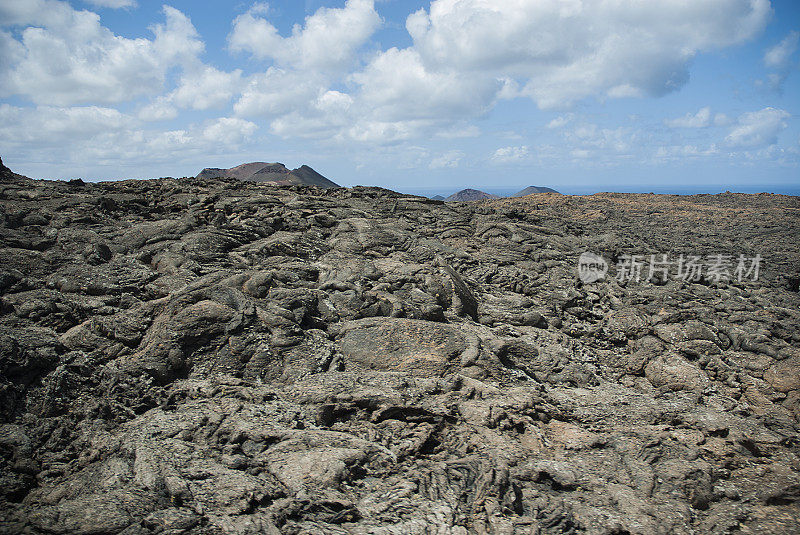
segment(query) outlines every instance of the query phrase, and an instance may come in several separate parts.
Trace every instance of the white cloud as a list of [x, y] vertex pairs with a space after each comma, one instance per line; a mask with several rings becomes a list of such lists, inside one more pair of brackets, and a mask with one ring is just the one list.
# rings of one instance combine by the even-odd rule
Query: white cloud
[[235, 95], [240, 93], [244, 84], [241, 69], [230, 72], [221, 71], [213, 67], [196, 62], [192, 62], [185, 69], [179, 80], [176, 88], [167, 95], [158, 96], [149, 103], [139, 108], [138, 117], [145, 121], [158, 121], [176, 118], [179, 114], [178, 108], [200, 110], [205, 110], [225, 107]]
[[[534, 134], [522, 112], [505, 124], [477, 121], [504, 99], [530, 98], [541, 108], [564, 107], [587, 98], [600, 99], [660, 95], [678, 89], [687, 79], [687, 66], [697, 53], [743, 42], [763, 28], [770, 10], [768, 0], [714, 0], [709, 2], [618, 0], [437, 0], [405, 20], [412, 43], [406, 48], [379, 49], [370, 40], [382, 23], [372, 0], [339, 1], [340, 8], [321, 8], [291, 30], [279, 35], [268, 4], [256, 4], [232, 22], [227, 48], [264, 60], [260, 72], [227, 71], [201, 62], [204, 44], [187, 15], [164, 5], [162, 18], [145, 38], [128, 39], [103, 26], [98, 15], [58, 0], [0, 0], [0, 96], [33, 103], [33, 107], [0, 106], [0, 142], [18, 158], [45, 161], [72, 159], [171, 161], [263, 146], [258, 134], [268, 132], [284, 139], [309, 139], [309, 151], [332, 146], [361, 148], [377, 159], [391, 153], [395, 165], [403, 159], [417, 168], [447, 169], [464, 164], [465, 153], [414, 147], [419, 140], [477, 137], [483, 132], [503, 140], [485, 155], [496, 165], [582, 159], [590, 166], [618, 163], [634, 157], [650, 157], [665, 146], [662, 158], [713, 155], [701, 133], [639, 128], [633, 121], [624, 129], [596, 113], [581, 120], [579, 112], [549, 116]], [[663, 122], [674, 128], [725, 127], [726, 139], [719, 146], [767, 151], [787, 122], [786, 112], [770, 108], [731, 119], [706, 107]], [[776, 85], [784, 79], [798, 46], [796, 31], [763, 56]], [[99, 7], [133, 7], [134, 0], [86, 0]], [[504, 106], [498, 120], [518, 110]]]
[[764, 55], [764, 62], [767, 67], [778, 69], [786, 68], [792, 55], [796, 52], [800, 38], [800, 34], [796, 31], [792, 31], [777, 45], [767, 50]]
[[356, 51], [363, 45], [380, 25], [381, 20], [374, 8], [374, 0], [348, 0], [343, 8], [321, 8], [306, 19], [304, 27], [295, 24], [290, 37], [281, 37], [276, 28], [262, 16], [266, 10], [262, 4], [235, 19], [232, 31], [228, 37], [230, 50], [248, 52], [257, 58], [272, 59], [281, 65], [304, 69], [314, 69], [327, 72], [346, 68], [353, 62]]
[[[391, 48], [374, 54], [364, 67], [347, 76], [344, 69], [353, 66], [357, 53], [380, 22], [371, 0], [349, 0], [342, 9], [320, 9], [284, 38], [267, 19], [267, 7], [261, 3], [236, 19], [228, 40], [230, 48], [275, 61], [266, 72], [251, 76], [234, 107], [237, 117], [268, 117], [273, 134], [333, 140], [391, 143], [421, 135], [437, 136], [463, 128], [464, 123], [488, 113], [501, 98], [530, 97], [544, 108], [568, 105], [586, 97], [612, 98], [663, 94], [677, 89], [688, 80], [687, 63], [699, 52], [742, 42], [762, 29], [770, 12], [769, 0], [715, 0], [714, 5], [673, 0], [655, 3], [621, 0], [610, 4], [601, 0], [570, 1], [542, 0], [437, 0], [408, 17], [405, 25], [414, 42], [409, 48]], [[349, 97], [347, 109], [326, 110], [318, 104], [319, 97], [334, 88]], [[628, 148], [631, 140], [610, 131], [599, 132], [593, 146], [601, 142], [619, 152]], [[680, 121], [711, 124], [710, 110], [702, 110], [695, 116], [675, 120], [676, 126]], [[549, 128], [564, 128], [572, 117], [568, 114], [550, 121]], [[324, 33], [323, 47], [310, 46]]]
[[714, 156], [718, 154], [718, 150], [715, 144], [711, 144], [709, 147], [705, 148], [690, 144], [683, 145], [659, 146], [654, 155], [655, 161], [665, 161], [669, 160], [676, 161], [683, 161], [687, 158], [693, 158]]
[[732, 124], [733, 120], [723, 113], [717, 113], [714, 117], [714, 126], [722, 127], [723, 126], [728, 126]]
[[296, 71], [270, 67], [266, 72], [250, 77], [239, 99], [234, 106], [236, 114], [242, 116], [276, 116], [293, 112], [297, 112], [307, 107], [326, 87], [326, 81], [317, 75], [303, 73]]
[[464, 156], [464, 152], [457, 150], [453, 150], [444, 153], [430, 161], [429, 168], [431, 169], [450, 168], [454, 168], [458, 167], [461, 160]]
[[725, 139], [726, 144], [733, 148], [754, 148], [774, 145], [780, 132], [788, 126], [785, 120], [791, 115], [784, 110], [771, 107], [767, 107], [759, 111], [743, 113], [738, 119], [738, 125], [734, 127]]
[[362, 72], [354, 74], [352, 78], [360, 87], [363, 101], [373, 114], [383, 120], [393, 121], [419, 119], [451, 119], [479, 115], [489, 109], [497, 92], [503, 84], [495, 79], [477, 78], [466, 73], [443, 69], [434, 71], [427, 69], [416, 50], [391, 48], [373, 59]]
[[[24, 57], [25, 51], [24, 47], [9, 33], [0, 30], [0, 73], [5, 74], [18, 62]], [[10, 88], [6, 75], [0, 78], [0, 95], [10, 93]]]
[[94, 14], [83, 11], [77, 12], [65, 2], [54, 0], [28, 0], [24, 1], [4, 0], [0, 4], [0, 25], [9, 26], [35, 24], [41, 26], [46, 26], [62, 28], [68, 28], [67, 23], [74, 22], [76, 29], [94, 26], [92, 20], [99, 18]]
[[160, 161], [172, 163], [181, 158], [205, 157], [224, 151], [239, 150], [255, 132], [258, 125], [239, 118], [222, 117], [168, 131], [145, 129], [139, 119], [114, 109], [95, 106], [77, 107], [61, 107], [41, 106], [33, 108], [0, 104], [0, 144], [18, 159], [34, 162], [54, 162], [60, 166], [69, 163], [101, 165], [107, 162], [147, 164]]
[[257, 125], [249, 121], [237, 118], [222, 117], [211, 122], [202, 130], [202, 135], [206, 140], [217, 143], [222, 143], [228, 145], [235, 145], [240, 143], [253, 134], [257, 129]]
[[529, 150], [527, 146], [509, 146], [505, 147], [499, 148], [492, 154], [491, 158], [494, 162], [501, 163], [516, 163], [528, 159], [530, 155]]
[[129, 127], [135, 120], [114, 109], [94, 106], [66, 108], [43, 106], [31, 109], [12, 106], [8, 104], [0, 104], [0, 139], [10, 144], [31, 143], [50, 145], [58, 144], [78, 138], [85, 138], [109, 131], [118, 131]]
[[675, 128], [705, 128], [711, 125], [711, 111], [710, 107], [703, 107], [696, 114], [688, 113], [684, 116], [679, 118], [664, 121], [666, 125]]
[[469, 138], [481, 136], [481, 129], [474, 125], [462, 124], [457, 124], [450, 127], [444, 128], [437, 132], [435, 136], [446, 139]]
[[350, 110], [354, 100], [349, 95], [336, 91], [321, 91], [317, 96], [302, 113], [296, 112], [285, 115], [271, 122], [271, 129], [274, 134], [289, 137], [328, 138], [341, 135], [342, 130], [347, 128], [352, 122], [350, 116]]
[[103, 7], [116, 9], [125, 8], [132, 8], [137, 6], [136, 0], [85, 0], [89, 3], [97, 7]]
[[629, 151], [638, 141], [639, 133], [633, 130], [623, 127], [613, 128], [602, 128], [594, 124], [580, 124], [571, 130], [564, 133], [565, 140], [570, 144], [582, 149], [600, 150], [605, 152], [612, 151], [618, 153], [623, 153]]
[[783, 84], [788, 77], [788, 73], [789, 72], [785, 71], [780, 73], [771, 73], [767, 75], [768, 86], [772, 89], [778, 92], [782, 92], [782, 88]]
[[31, 0], [24, 2], [0, 2], [0, 18], [5, 26], [33, 24], [22, 31], [20, 40], [10, 44], [6, 33], [1, 46], [12, 51], [13, 57], [2, 64], [0, 96], [21, 95], [38, 104], [65, 106], [84, 103], [105, 104], [120, 102], [159, 91], [170, 68], [198, 61], [197, 57], [203, 50], [203, 45], [187, 16], [172, 7], [164, 6], [165, 23], [151, 26], [154, 39], [129, 39], [116, 35], [100, 24], [98, 15], [88, 11], [76, 11], [64, 2], [52, 0]]
[[184, 73], [177, 88], [170, 94], [171, 102], [180, 107], [201, 110], [221, 107], [229, 102], [233, 96], [239, 92], [243, 83], [241, 69], [230, 72], [224, 72], [210, 66], [200, 66]]
[[418, 136], [425, 130], [430, 127], [430, 123], [425, 121], [395, 121], [391, 122], [376, 120], [363, 120], [350, 127], [343, 130], [338, 137], [343, 140], [360, 142], [370, 144], [390, 144], [402, 141], [406, 141]]
[[164, 63], [170, 65], [196, 61], [198, 55], [204, 51], [204, 45], [189, 18], [177, 9], [164, 4], [163, 9], [166, 19], [166, 23], [153, 25], [149, 27], [156, 37], [152, 42], [152, 47], [156, 56]]
[[568, 124], [573, 120], [574, 116], [573, 114], [566, 114], [555, 118], [547, 124], [547, 128], [552, 129], [557, 129], [562, 128]]
[[138, 118], [144, 121], [159, 121], [173, 119], [178, 116], [178, 109], [170, 103], [170, 99], [163, 97], [159, 97], [148, 104], [141, 107], [137, 114]]
[[714, 2], [687, 2], [683, 0], [665, 0], [658, 2], [588, 0], [584, 1], [530, 0], [435, 0], [428, 11], [421, 10], [408, 17], [406, 26], [425, 66], [431, 70], [452, 69], [478, 77], [510, 77], [523, 83], [519, 94], [533, 98], [543, 109], [565, 105], [590, 96], [629, 96], [660, 95], [676, 90], [688, 80], [687, 64], [697, 52], [741, 43], [763, 29], [771, 11], [769, 0], [718, 0]]
[[[800, 39], [800, 32], [792, 31], [777, 45], [767, 50], [764, 55], [764, 62], [766, 66], [777, 71], [768, 74], [766, 78], [767, 85], [773, 90], [781, 93], [783, 85], [793, 67], [792, 57], [797, 50]], [[757, 80], [756, 85], [763, 85], [765, 81]]]
[[420, 135], [473, 136], [479, 131], [463, 122], [489, 110], [501, 82], [494, 80], [476, 80], [455, 72], [428, 72], [414, 50], [392, 48], [375, 56], [364, 69], [347, 78], [353, 90], [349, 93], [331, 89], [332, 81], [320, 73], [290, 68], [271, 67], [264, 73], [251, 76], [234, 108], [238, 117], [260, 116], [270, 118], [270, 130], [279, 136], [373, 143], [392, 143]]

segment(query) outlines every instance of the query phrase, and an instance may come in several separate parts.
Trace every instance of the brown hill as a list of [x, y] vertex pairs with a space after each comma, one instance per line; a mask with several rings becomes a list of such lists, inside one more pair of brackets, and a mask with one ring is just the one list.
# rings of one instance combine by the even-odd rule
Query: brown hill
[[220, 177], [233, 178], [245, 181], [281, 185], [311, 185], [326, 188], [336, 188], [341, 187], [305, 164], [296, 169], [290, 171], [283, 163], [250, 162], [229, 169], [211, 168], [205, 168], [196, 177], [208, 179]]

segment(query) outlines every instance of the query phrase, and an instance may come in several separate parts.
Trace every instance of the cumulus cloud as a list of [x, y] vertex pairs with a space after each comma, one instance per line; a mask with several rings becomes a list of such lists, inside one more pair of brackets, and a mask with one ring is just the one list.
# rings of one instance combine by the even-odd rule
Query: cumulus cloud
[[498, 163], [513, 163], [522, 161], [530, 157], [528, 146], [508, 146], [506, 147], [499, 148], [491, 155], [491, 160]]
[[558, 129], [562, 128], [568, 124], [573, 120], [574, 116], [573, 114], [566, 114], [557, 117], [552, 120], [547, 124], [547, 128], [552, 129]]
[[296, 111], [278, 118], [271, 123], [271, 129], [273, 133], [286, 137], [295, 137], [314, 138], [325, 137], [329, 138], [339, 136], [352, 124], [350, 110], [353, 100], [349, 95], [336, 91], [329, 90], [320, 93], [301, 113]]
[[225, 72], [206, 65], [201, 65], [186, 71], [183, 75], [177, 88], [171, 93], [170, 98], [173, 103], [180, 107], [201, 110], [220, 107], [228, 103], [234, 95], [241, 91], [242, 82], [242, 71], [237, 69], [231, 72]]
[[415, 50], [391, 48], [375, 57], [364, 70], [352, 76], [353, 81], [360, 85], [362, 99], [375, 115], [384, 120], [401, 120], [426, 119], [447, 117], [451, 118], [478, 115], [488, 110], [497, 92], [503, 87], [500, 81], [493, 79], [480, 79], [458, 71], [450, 70], [428, 70]]
[[696, 114], [688, 113], [684, 116], [679, 118], [666, 120], [664, 121], [666, 125], [675, 128], [705, 128], [711, 125], [711, 111], [710, 107], [703, 107]]
[[714, 126], [721, 127], [728, 126], [733, 123], [733, 120], [724, 113], [717, 113], [714, 117], [713, 122]]
[[[58, 107], [49, 106], [23, 107], [0, 104], [0, 144], [17, 158], [29, 162], [58, 162], [58, 173], [68, 173], [69, 164], [100, 166], [113, 163], [140, 166], [160, 162], [172, 165], [181, 158], [196, 164], [196, 158], [237, 149], [257, 131], [257, 125], [247, 120], [231, 117], [221, 117], [204, 121], [181, 128], [168, 130], [151, 129], [138, 118], [111, 108], [94, 106]], [[142, 170], [138, 168], [131, 171], [139, 174]]]
[[586, 0], [565, 2], [553, 0], [520, 0], [499, 2], [495, 0], [435, 0], [428, 11], [422, 9], [408, 17], [406, 26], [425, 65], [431, 69], [454, 69], [481, 77], [510, 77], [522, 83], [518, 94], [530, 97], [544, 108], [563, 106], [589, 96], [621, 97], [665, 94], [682, 86], [688, 79], [687, 64], [698, 52], [741, 43], [763, 29], [771, 11], [769, 0], [719, 0], [715, 2], [686, 2], [682, 0], [667, 0], [656, 2]]
[[595, 124], [580, 124], [571, 130], [564, 133], [564, 137], [567, 142], [581, 150], [601, 150], [606, 152], [611, 151], [618, 153], [622, 153], [628, 151], [638, 140], [639, 136], [638, 132], [624, 127], [614, 128], [602, 128]]
[[12, 50], [12, 58], [1, 64], [3, 71], [0, 75], [0, 96], [21, 95], [38, 104], [66, 106], [85, 103], [117, 103], [160, 90], [170, 68], [196, 61], [204, 47], [188, 17], [172, 7], [163, 6], [165, 22], [151, 26], [154, 39], [129, 39], [116, 35], [101, 24], [97, 13], [75, 10], [67, 3], [54, 0], [31, 0], [24, 2], [0, 1], [0, 20], [4, 26], [33, 25], [22, 29], [20, 41], [9, 42], [8, 33], [0, 41], [2, 48]]
[[176, 118], [179, 115], [178, 110], [175, 106], [171, 104], [170, 99], [162, 96], [157, 98], [153, 101], [139, 108], [136, 116], [143, 121], [162, 121]]
[[430, 161], [429, 168], [431, 169], [450, 168], [454, 168], [458, 167], [461, 160], [464, 156], [464, 152], [459, 150], [453, 150], [444, 153]]
[[[103, 26], [98, 15], [58, 0], [0, 1], [0, 98], [16, 96], [34, 103], [27, 108], [0, 107], [0, 137], [5, 149], [33, 155], [38, 148], [62, 144], [65, 151], [84, 157], [169, 159], [169, 152], [197, 155], [246, 146], [261, 129], [280, 137], [369, 146], [374, 153], [411, 150], [412, 140], [480, 136], [476, 121], [505, 99], [530, 98], [541, 108], [565, 108], [583, 99], [660, 95], [679, 89], [687, 80], [687, 65], [697, 53], [744, 42], [763, 28], [771, 9], [767, 0], [716, 0], [710, 2], [615, 0], [435, 0], [406, 19], [410, 46], [375, 50], [370, 40], [382, 23], [373, 0], [347, 0], [338, 8], [321, 8], [281, 36], [266, 4], [256, 4], [233, 21], [227, 40], [229, 50], [263, 61], [258, 72], [226, 71], [202, 62], [204, 44], [188, 16], [167, 5], [146, 38], [126, 39]], [[576, 112], [554, 116], [537, 135], [548, 141], [514, 133], [488, 158], [498, 165], [552, 158], [623, 159], [642, 152], [647, 131], [586, 124]], [[727, 136], [720, 146], [740, 148], [769, 147], [786, 124], [786, 111], [769, 108], [731, 119], [706, 107], [665, 121], [672, 128], [726, 127]], [[764, 62], [780, 85], [799, 43], [796, 31], [764, 54]], [[455, 150], [417, 155], [415, 166], [444, 169], [460, 165], [465, 153]], [[704, 153], [696, 138], [685, 142], [679, 132], [669, 132], [670, 140], [658, 140], [676, 156]], [[133, 7], [134, 0], [86, 0], [99, 7]], [[222, 117], [211, 119], [207, 110], [227, 110]], [[173, 120], [166, 131], [152, 122]]]
[[731, 131], [725, 139], [726, 144], [732, 148], [747, 149], [774, 145], [777, 141], [778, 136], [787, 126], [785, 120], [791, 115], [784, 110], [771, 107], [767, 107], [759, 111], [743, 113], [738, 119], [738, 124]]
[[328, 71], [346, 68], [353, 62], [355, 53], [369, 38], [380, 25], [381, 20], [374, 8], [374, 0], [348, 0], [343, 8], [321, 8], [305, 20], [305, 26], [295, 25], [290, 37], [282, 37], [274, 26], [262, 16], [266, 11], [263, 4], [258, 4], [252, 9], [236, 18], [227, 41], [231, 50], [248, 52], [257, 58], [270, 59], [283, 66]]
[[243, 141], [250, 136], [258, 129], [255, 123], [238, 118], [223, 117], [210, 122], [202, 131], [202, 137], [211, 142], [229, 145], [235, 145]]
[[[488, 113], [500, 99], [530, 97], [542, 108], [563, 107], [588, 97], [608, 98], [659, 95], [679, 89], [688, 79], [687, 63], [699, 52], [740, 43], [762, 30], [771, 11], [768, 0], [718, 0], [714, 3], [688, 3], [682, 0], [647, 3], [629, 0], [610, 3], [599, 0], [570, 1], [542, 0], [437, 0], [407, 17], [406, 26], [413, 44], [406, 48], [391, 48], [373, 54], [363, 67], [348, 76], [345, 69], [353, 65], [359, 51], [380, 22], [372, 1], [349, 0], [342, 9], [320, 9], [284, 38], [267, 19], [267, 8], [261, 3], [235, 19], [228, 46], [274, 62], [268, 70], [249, 79], [234, 108], [238, 117], [260, 116], [270, 118], [272, 131], [281, 135], [376, 142], [393, 142], [424, 134], [437, 135]], [[334, 88], [348, 94], [348, 107], [327, 113], [317, 103], [319, 96]], [[695, 117], [676, 119], [676, 123], [712, 123], [710, 112], [701, 110]], [[552, 120], [549, 128], [564, 128], [570, 115]]]
[[[372, 0], [348, 0], [342, 9], [321, 8], [307, 18], [303, 26], [295, 25], [289, 37], [282, 37], [267, 19], [268, 9], [264, 4], [257, 4], [246, 13], [236, 18], [228, 38], [229, 48], [234, 51], [245, 51], [260, 59], [271, 59], [274, 63], [265, 72], [256, 74], [248, 78], [233, 109], [238, 117], [263, 117], [270, 120], [270, 131], [278, 136], [386, 143], [407, 139], [417, 132], [424, 117], [433, 112], [419, 110], [412, 112], [414, 105], [409, 103], [410, 93], [398, 94], [397, 88], [380, 84], [384, 74], [392, 70], [392, 66], [381, 54], [360, 72], [349, 75], [358, 57], [358, 53], [381, 23]], [[416, 76], [405, 81], [406, 87], [432, 82]], [[347, 85], [354, 90], [347, 92], [338, 89]]]
[[263, 116], [270, 117], [298, 111], [308, 106], [322, 92], [326, 90], [327, 84], [326, 80], [318, 75], [311, 73], [307, 74], [293, 70], [270, 67], [266, 72], [254, 75], [249, 78], [239, 98], [234, 107], [235, 112], [241, 116]]
[[1, 103], [0, 108], [0, 139], [10, 144], [31, 143], [50, 146], [81, 138], [86, 139], [104, 132], [123, 130], [136, 123], [135, 119], [122, 113], [115, 109], [95, 106], [77, 107], [66, 107], [41, 106], [34, 108], [25, 108]]
[[501, 83], [495, 80], [473, 80], [456, 72], [431, 72], [425, 69], [414, 50], [392, 48], [375, 56], [363, 70], [352, 75], [348, 79], [354, 90], [348, 93], [331, 89], [332, 80], [321, 73], [290, 68], [270, 67], [266, 72], [251, 76], [234, 106], [237, 117], [259, 116], [269, 118], [271, 131], [280, 136], [348, 140], [372, 143], [392, 143], [419, 135], [443, 132], [449, 136], [475, 136], [476, 128], [465, 125], [463, 119], [475, 117], [488, 110]]

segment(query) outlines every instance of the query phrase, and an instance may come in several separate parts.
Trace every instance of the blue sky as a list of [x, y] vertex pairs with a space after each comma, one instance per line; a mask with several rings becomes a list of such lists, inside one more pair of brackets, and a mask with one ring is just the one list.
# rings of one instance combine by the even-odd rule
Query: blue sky
[[307, 164], [342, 185], [369, 184], [410, 192], [446, 192], [471, 186], [494, 192], [512, 192], [530, 184], [550, 186], [568, 194], [607, 191], [683, 192], [766, 191], [800, 194], [800, 51], [800, 3], [792, 0], [663, 0], [658, 2], [581, 0], [290, 1], [256, 2], [0, 0], [0, 155], [10, 168], [35, 178], [100, 180], [194, 175], [204, 167], [230, 167], [248, 161], [280, 161], [291, 167]]

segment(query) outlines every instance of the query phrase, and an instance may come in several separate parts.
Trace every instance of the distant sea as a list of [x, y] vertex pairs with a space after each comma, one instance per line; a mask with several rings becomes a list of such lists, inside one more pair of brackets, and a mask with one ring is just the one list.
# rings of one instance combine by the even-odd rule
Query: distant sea
[[[618, 188], [610, 187], [598, 189], [580, 188], [572, 188], [565, 186], [546, 184], [546, 186], [554, 189], [565, 195], [589, 195], [601, 192], [646, 193], [685, 195], [708, 194], [716, 194], [723, 193], [728, 190], [735, 193], [760, 193], [764, 192], [787, 195], [800, 196], [800, 187], [784, 186], [755, 186], [743, 188], [657, 188], [628, 188], [622, 187]], [[403, 193], [431, 197], [438, 195], [446, 197], [465, 188], [428, 188], [399, 187], [395, 188], [388, 188]], [[504, 197], [511, 196], [528, 186], [523, 186], [515, 188], [484, 188], [477, 186], [467, 186], [471, 188]]]

